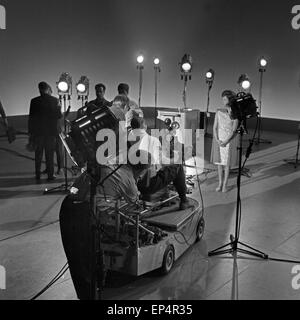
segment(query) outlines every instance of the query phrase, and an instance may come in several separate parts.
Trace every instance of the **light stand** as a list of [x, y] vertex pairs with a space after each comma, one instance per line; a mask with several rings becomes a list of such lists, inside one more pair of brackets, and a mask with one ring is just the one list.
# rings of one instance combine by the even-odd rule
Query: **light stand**
[[88, 102], [88, 97], [86, 96], [79, 96], [78, 99], [79, 100], [81, 101], [81, 108], [84, 108], [86, 104], [87, 100]]
[[[184, 112], [188, 111], [187, 110], [187, 89], [188, 81], [192, 81], [192, 77], [191, 75], [193, 67], [193, 61], [191, 55], [187, 54], [185, 54], [182, 59], [181, 64], [180, 62], [181, 76], [181, 80], [184, 81], [183, 98]], [[182, 145], [182, 164], [184, 167], [185, 163], [185, 140], [184, 129], [186, 125], [187, 124], [184, 124], [182, 132], [183, 133], [182, 140], [183, 138]], [[181, 110], [179, 110], [180, 115], [181, 114]]]
[[81, 100], [81, 108], [84, 108], [86, 104], [88, 101], [89, 91], [90, 83], [89, 79], [85, 76], [81, 76], [81, 77], [76, 86], [78, 96], [78, 100]]
[[138, 62], [137, 68], [139, 72], [139, 96], [138, 105], [140, 109], [141, 107], [142, 92], [143, 84], [143, 72], [144, 68], [143, 61], [144, 63], [144, 58], [141, 54], [137, 59], [137, 64]]
[[[245, 123], [242, 123], [238, 130], [240, 137], [240, 142], [238, 150], [239, 152], [239, 169], [237, 181], [237, 188], [238, 186], [237, 197], [236, 216], [235, 235], [230, 235], [230, 243], [223, 246], [208, 253], [209, 257], [227, 254], [243, 253], [244, 254], [267, 260], [270, 259], [268, 255], [241, 242], [240, 240], [241, 212], [241, 184], [242, 168], [243, 146], [243, 138], [245, 131]], [[240, 245], [246, 249], [239, 248], [239, 244]], [[229, 249], [225, 248], [229, 247]]]
[[298, 140], [296, 154], [295, 159], [291, 159], [283, 160], [288, 164], [289, 164], [293, 165], [295, 169], [297, 169], [300, 161], [299, 159], [300, 143], [300, 124], [298, 127]]
[[240, 241], [240, 234], [242, 209], [241, 196], [241, 184], [242, 168], [243, 146], [243, 138], [245, 131], [246, 124], [243, 120], [238, 130], [240, 136], [239, 153], [239, 169], [237, 181], [237, 199], [236, 214], [235, 235], [231, 235], [229, 243], [208, 253], [209, 257], [219, 256], [227, 254], [231, 254], [235, 257], [237, 257], [237, 253], [240, 253], [262, 259], [263, 260], [291, 263], [296, 264], [300, 263], [299, 261], [295, 261], [283, 259], [270, 258], [267, 254], [252, 247]]
[[210, 94], [213, 86], [214, 80], [214, 71], [211, 69], [207, 72], [206, 77], [206, 82], [208, 86], [207, 102], [207, 106], [205, 118], [205, 129], [204, 133], [208, 138], [208, 126], [210, 115], [209, 111], [210, 105]]
[[259, 107], [258, 126], [258, 136], [255, 140], [255, 144], [257, 145], [262, 144], [272, 144], [272, 141], [264, 139], [261, 138], [262, 134], [262, 106], [263, 86], [263, 77], [266, 70], [267, 61], [263, 58], [260, 61], [260, 68], [259, 66], [260, 78], [259, 97]]
[[161, 71], [161, 69], [159, 65], [160, 62], [159, 59], [155, 59], [154, 61], [155, 79], [155, 129], [157, 129], [157, 119], [158, 115], [157, 111], [158, 105], [158, 80], [159, 74]]
[[191, 73], [192, 71], [193, 65], [193, 61], [191, 55], [187, 54], [185, 54], [180, 64], [179, 63], [182, 75], [181, 73], [181, 80], [184, 81], [183, 100], [184, 108], [186, 111], [187, 107], [187, 87], [188, 81], [191, 81], [192, 79]]
[[182, 75], [182, 79], [184, 82], [183, 98], [183, 103], [185, 111], [187, 108], [187, 87], [188, 81], [192, 80], [191, 79], [191, 76], [186, 75]]

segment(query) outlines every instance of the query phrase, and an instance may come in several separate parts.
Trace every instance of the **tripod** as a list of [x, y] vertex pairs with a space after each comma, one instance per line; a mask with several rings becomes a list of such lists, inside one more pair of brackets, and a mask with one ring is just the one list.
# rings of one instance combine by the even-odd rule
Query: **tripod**
[[[57, 187], [50, 189], [46, 189], [45, 188], [44, 195], [54, 193], [60, 193], [58, 192], [68, 193], [71, 186], [68, 181], [68, 169], [67, 165], [68, 161], [68, 154], [65, 148], [64, 149], [64, 184], [61, 185]], [[60, 95], [59, 100], [60, 100], [60, 104], [63, 105], [64, 111], [63, 115], [64, 129], [65, 134], [67, 134], [68, 129], [67, 124], [67, 116], [70, 111], [71, 107], [70, 103], [71, 99], [71, 95], [65, 96], [67, 95]], [[69, 102], [69, 106], [67, 108], [67, 102]]]
[[299, 161], [300, 161], [299, 159], [300, 143], [300, 124], [298, 127], [298, 141], [296, 155], [295, 159], [288, 159], [284, 161], [288, 164], [294, 165], [295, 169], [299, 168], [298, 167]]
[[258, 136], [255, 140], [256, 145], [258, 145], [262, 143], [265, 144], [272, 144], [272, 141], [264, 139], [261, 138], [262, 134], [262, 101], [263, 83], [263, 76], [266, 71], [266, 69], [262, 67], [259, 69], [260, 75], [260, 79], [259, 98], [259, 107], [258, 126]]
[[[237, 183], [238, 190], [237, 193], [236, 221], [235, 230], [235, 235], [230, 235], [230, 243], [223, 246], [208, 253], [209, 257], [227, 254], [233, 254], [240, 253], [252, 256], [266, 260], [270, 259], [268, 255], [243, 243], [239, 240], [240, 238], [241, 213], [241, 184], [242, 168], [243, 146], [243, 138], [245, 131], [245, 123], [242, 123], [238, 130], [240, 137], [240, 142], [238, 150], [239, 152], [239, 167]], [[239, 248], [239, 245], [243, 247], [245, 248]]]

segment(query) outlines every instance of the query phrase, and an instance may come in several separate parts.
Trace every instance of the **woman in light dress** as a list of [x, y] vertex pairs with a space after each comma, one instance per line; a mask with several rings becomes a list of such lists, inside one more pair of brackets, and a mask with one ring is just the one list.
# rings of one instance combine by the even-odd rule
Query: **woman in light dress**
[[228, 190], [227, 186], [229, 177], [230, 169], [236, 167], [238, 164], [238, 144], [239, 138], [237, 132], [238, 127], [239, 123], [238, 120], [233, 120], [231, 117], [231, 111], [230, 104], [232, 100], [236, 97], [235, 93], [229, 90], [227, 90], [222, 93], [223, 107], [217, 110], [215, 120], [213, 131], [213, 141], [211, 159], [212, 163], [218, 166], [219, 185], [216, 191], [226, 193]]

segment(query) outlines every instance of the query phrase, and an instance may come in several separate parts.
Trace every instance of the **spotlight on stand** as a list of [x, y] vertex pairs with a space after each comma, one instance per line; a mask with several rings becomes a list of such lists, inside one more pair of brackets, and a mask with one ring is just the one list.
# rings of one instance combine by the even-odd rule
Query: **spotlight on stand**
[[137, 61], [138, 65], [143, 65], [144, 61], [144, 56], [143, 55], [139, 55], [137, 58]]
[[258, 68], [260, 75], [259, 96], [259, 116], [258, 131], [258, 135], [256, 139], [255, 140], [256, 145], [258, 145], [262, 143], [265, 144], [272, 144], [272, 140], [267, 140], [262, 138], [263, 124], [262, 108], [263, 102], [262, 104], [263, 98], [263, 90], [264, 74], [266, 73], [267, 69], [268, 62], [265, 57], [261, 57], [259, 60], [259, 66], [258, 64], [259, 70]]
[[208, 132], [208, 127], [210, 115], [209, 109], [210, 105], [210, 93], [213, 86], [214, 81], [215, 77], [215, 72], [213, 69], [209, 69], [206, 74], [206, 83], [208, 86], [207, 104], [207, 107], [205, 119], [205, 136], [209, 137]]
[[89, 87], [90, 83], [88, 78], [85, 76], [81, 76], [81, 77], [76, 86], [78, 96], [78, 100], [81, 100], [82, 102], [82, 107], [83, 107], [85, 103], [88, 99], [89, 93]]
[[[63, 132], [59, 135], [62, 142], [63, 143], [64, 136], [68, 134], [68, 122], [67, 118], [70, 113], [71, 109], [72, 84], [72, 78], [69, 73], [62, 73], [57, 83], [57, 89], [59, 97], [60, 104], [63, 108]], [[45, 189], [44, 194], [49, 194], [58, 192], [69, 193], [71, 186], [68, 179], [68, 157], [67, 148], [64, 151], [64, 184], [58, 187], [50, 189]]]
[[193, 67], [193, 60], [191, 55], [189, 54], [185, 54], [182, 59], [180, 64], [181, 76], [181, 80], [184, 81], [184, 87], [183, 98], [184, 108], [186, 111], [187, 107], [187, 85], [188, 81], [191, 81], [192, 77], [191, 78], [191, 74]]
[[[185, 76], [189, 75], [192, 71], [193, 67], [193, 60], [190, 54], [185, 54], [181, 61], [180, 66], [182, 74], [182, 80], [183, 80]], [[191, 80], [191, 76], [189, 76], [189, 80]]]
[[207, 73], [206, 74], [206, 82], [207, 84], [212, 86], [213, 82], [214, 82], [215, 72], [213, 69], [209, 69]]
[[250, 90], [252, 84], [251, 83], [249, 76], [247, 74], [243, 74], [239, 77], [238, 82], [238, 83], [241, 89], [245, 91]]
[[262, 57], [259, 62], [260, 70], [261, 68], [264, 73], [266, 70], [266, 69], [268, 62], [264, 57]]
[[154, 60], [154, 64], [155, 66], [159, 66], [160, 64], [160, 59], [159, 58], [155, 58]]
[[144, 61], [144, 56], [140, 54], [137, 58], [137, 68], [139, 71], [139, 108], [141, 108], [142, 89], [143, 87], [143, 79]]
[[160, 60], [159, 58], [155, 58], [153, 64], [154, 62], [155, 79], [154, 78], [155, 84], [155, 129], [157, 129], [157, 119], [158, 115], [157, 111], [158, 105], [158, 82], [159, 74], [161, 71], [160, 64]]
[[76, 86], [77, 90], [78, 96], [87, 96], [89, 93], [89, 80], [86, 76], [82, 76], [78, 82]]
[[59, 96], [71, 96], [72, 94], [72, 77], [67, 73], [63, 73], [60, 77], [58, 82], [57, 83], [57, 88]]

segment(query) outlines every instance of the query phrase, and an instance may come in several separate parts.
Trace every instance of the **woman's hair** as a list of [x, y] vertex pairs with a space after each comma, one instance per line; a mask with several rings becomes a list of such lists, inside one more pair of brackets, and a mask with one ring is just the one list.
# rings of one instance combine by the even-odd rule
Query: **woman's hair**
[[227, 97], [229, 101], [229, 103], [233, 101], [236, 97], [236, 93], [230, 90], [225, 90], [222, 94], [222, 98], [225, 97]]
[[128, 107], [130, 100], [129, 102], [129, 98], [124, 95], [119, 95], [114, 99], [113, 104], [115, 104], [120, 105], [118, 106], [124, 110], [127, 105]]

